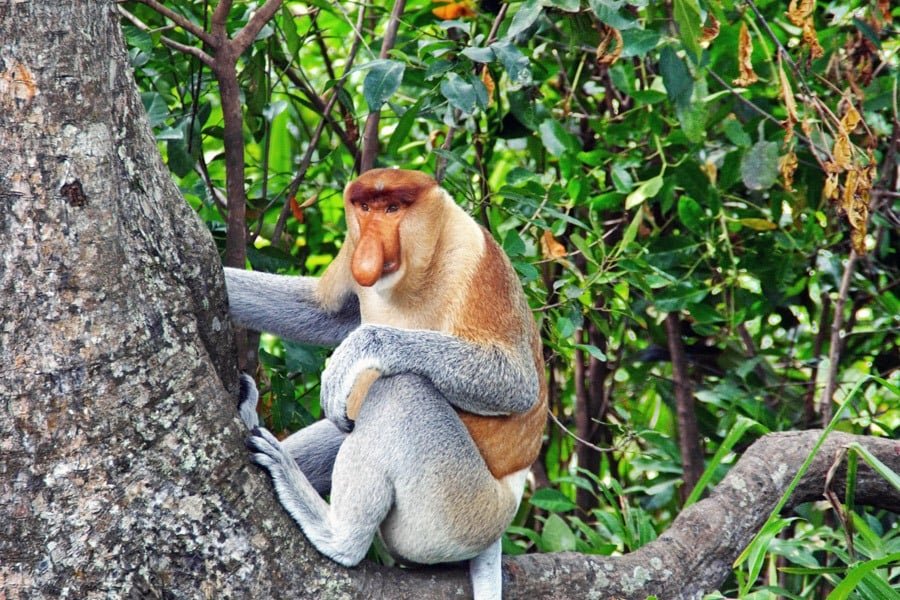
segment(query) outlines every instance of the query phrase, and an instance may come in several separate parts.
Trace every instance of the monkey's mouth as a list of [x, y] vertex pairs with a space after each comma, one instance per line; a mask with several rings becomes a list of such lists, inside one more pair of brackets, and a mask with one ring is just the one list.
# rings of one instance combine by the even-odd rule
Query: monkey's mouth
[[399, 261], [392, 261], [383, 263], [382, 272], [382, 276], [387, 275], [394, 273], [398, 270], [400, 266]]

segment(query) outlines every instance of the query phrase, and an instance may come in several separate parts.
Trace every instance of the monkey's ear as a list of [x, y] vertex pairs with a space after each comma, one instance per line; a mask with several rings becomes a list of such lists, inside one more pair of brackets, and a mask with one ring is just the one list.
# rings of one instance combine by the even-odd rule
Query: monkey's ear
[[347, 298], [355, 289], [351, 273], [351, 261], [354, 245], [348, 235], [339, 252], [320, 279], [316, 291], [317, 299], [325, 310], [329, 312], [336, 312], [342, 308]]

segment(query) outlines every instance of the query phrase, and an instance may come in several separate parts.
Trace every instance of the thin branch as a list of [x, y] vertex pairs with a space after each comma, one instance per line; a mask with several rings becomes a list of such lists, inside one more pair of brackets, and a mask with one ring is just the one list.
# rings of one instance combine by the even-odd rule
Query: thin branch
[[234, 35], [229, 43], [232, 47], [236, 56], [241, 54], [250, 46], [264, 26], [265, 26], [282, 4], [282, 0], [267, 0], [265, 4], [255, 11], [246, 25]]
[[[366, 121], [363, 135], [362, 150], [359, 173], [365, 172], [373, 167], [378, 153], [378, 129], [380, 118], [380, 107], [369, 113]], [[398, 0], [394, 4], [386, 29], [379, 57], [383, 59], [387, 57], [389, 52], [395, 44], [400, 18], [405, 8], [406, 0]]]
[[669, 313], [665, 320], [669, 351], [672, 364], [675, 395], [679, 445], [681, 451], [684, 485], [682, 489], [683, 497], [687, 497], [696, 485], [703, 472], [703, 454], [699, 442], [699, 433], [691, 385], [688, 375], [687, 362], [681, 336], [681, 324], [677, 313]]
[[[503, 2], [492, 24], [486, 43], [487, 46], [494, 42], [500, 26], [506, 15], [509, 4]], [[438, 183], [442, 183], [447, 167], [447, 161], [445, 156], [439, 155], [436, 160], [434, 177]], [[448, 152], [451, 148], [453, 139], [456, 131], [456, 127], [451, 125], [449, 128], [441, 146], [441, 150]], [[455, 117], [454, 121], [458, 120], [460, 112], [458, 109], [454, 111]]]
[[204, 30], [179, 13], [175, 12], [156, 0], [136, 0], [139, 2], [151, 8], [163, 16], [171, 20], [177, 25], [207, 44], [214, 48], [217, 48], [216, 39]]
[[848, 298], [850, 285], [856, 262], [858, 257], [855, 250], [851, 249], [843, 274], [837, 299], [834, 308], [834, 316], [832, 324], [827, 377], [825, 387], [821, 401], [821, 412], [822, 422], [826, 426], [831, 420], [833, 413], [833, 396], [837, 386], [837, 375], [843, 337], [844, 309]]
[[[175, 50], [195, 57], [208, 66], [212, 66], [215, 59], [200, 48], [180, 43], [173, 40], [165, 36], [160, 36], [160, 41], [167, 46]], [[151, 32], [153, 29], [133, 14], [120, 5], [117, 6], [118, 11], [122, 17], [126, 19], [143, 32]]]
[[216, 42], [214, 46], [220, 42], [224, 45], [228, 40], [226, 25], [227, 18], [234, 0], [220, 0], [213, 13], [211, 20], [211, 30], [213, 38]]

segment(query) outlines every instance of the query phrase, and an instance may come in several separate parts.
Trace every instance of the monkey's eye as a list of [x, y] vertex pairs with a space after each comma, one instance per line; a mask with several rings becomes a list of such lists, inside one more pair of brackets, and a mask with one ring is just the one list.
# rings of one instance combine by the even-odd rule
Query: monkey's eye
[[394, 213], [398, 211], [399, 211], [399, 206], [396, 204], [391, 204], [389, 205], [388, 205], [385, 212], [388, 213]]
[[360, 207], [363, 212], [369, 212], [369, 205], [366, 203], [362, 203], [360, 206]]

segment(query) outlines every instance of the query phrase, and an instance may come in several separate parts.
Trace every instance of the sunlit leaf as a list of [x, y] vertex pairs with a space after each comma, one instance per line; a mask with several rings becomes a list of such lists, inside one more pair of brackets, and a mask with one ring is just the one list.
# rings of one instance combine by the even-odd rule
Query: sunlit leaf
[[764, 190], [770, 188], [776, 181], [779, 173], [778, 166], [778, 144], [773, 142], [761, 141], [753, 145], [743, 156], [740, 169], [742, 180], [747, 188], [753, 190]]
[[377, 111], [394, 93], [400, 86], [405, 68], [405, 63], [388, 59], [379, 59], [367, 64], [368, 72], [363, 83], [363, 92], [370, 112]]
[[660, 174], [643, 182], [633, 191], [626, 198], [625, 208], [630, 209], [641, 204], [647, 199], [655, 197], [662, 187], [664, 180]]
[[701, 29], [700, 8], [697, 0], [674, 0], [673, 11], [675, 20], [678, 26], [681, 40], [685, 47], [693, 56], [695, 60], [698, 60], [701, 52], [700, 42], [701, 34]]
[[514, 38], [528, 29], [535, 23], [540, 16], [543, 9], [543, 4], [541, 0], [527, 0], [520, 4], [518, 9], [512, 19], [512, 21], [506, 34], [506, 38]]
[[757, 218], [742, 218], [738, 220], [738, 222], [751, 229], [758, 231], [768, 231], [777, 229], [777, 224], [769, 220]]
[[556, 514], [551, 514], [545, 521], [542, 533], [543, 550], [547, 552], [557, 552], [574, 551], [576, 548], [576, 537], [570, 528], [562, 518]]
[[443, 96], [448, 99], [451, 104], [465, 114], [471, 114], [475, 109], [477, 99], [474, 86], [455, 73], [451, 72], [447, 76], [441, 83], [440, 90]]

